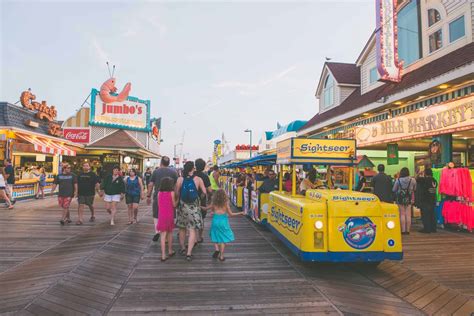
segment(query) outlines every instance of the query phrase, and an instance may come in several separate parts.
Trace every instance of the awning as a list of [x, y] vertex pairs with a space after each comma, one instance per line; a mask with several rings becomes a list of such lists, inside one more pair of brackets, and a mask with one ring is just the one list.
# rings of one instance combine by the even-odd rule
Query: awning
[[73, 150], [65, 145], [53, 140], [42, 137], [35, 136], [29, 135], [22, 133], [17, 132], [16, 135], [22, 139], [34, 145], [35, 151], [41, 152], [47, 154], [54, 154], [70, 156], [76, 156], [76, 151]]

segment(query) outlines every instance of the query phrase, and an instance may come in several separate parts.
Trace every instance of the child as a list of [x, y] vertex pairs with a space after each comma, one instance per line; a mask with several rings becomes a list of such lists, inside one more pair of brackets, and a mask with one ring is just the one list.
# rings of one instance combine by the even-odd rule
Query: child
[[[171, 177], [166, 177], [161, 180], [160, 185], [160, 190], [158, 193], [159, 217], [156, 229], [161, 233], [161, 246], [162, 256], [161, 261], [164, 262], [169, 258], [175, 255], [175, 251], [173, 251], [172, 247], [172, 243], [173, 239], [172, 232], [174, 228], [174, 210], [178, 203], [175, 196], [174, 189], [174, 181]], [[168, 257], [166, 254], [166, 242], [168, 242]]]
[[213, 193], [211, 206], [202, 208], [206, 210], [213, 209], [213, 217], [210, 232], [211, 241], [215, 243], [215, 251], [212, 256], [212, 257], [221, 261], [225, 260], [224, 254], [225, 244], [234, 240], [234, 235], [229, 224], [228, 216], [244, 215], [244, 212], [234, 213], [231, 212], [227, 195], [223, 189], [219, 189]]

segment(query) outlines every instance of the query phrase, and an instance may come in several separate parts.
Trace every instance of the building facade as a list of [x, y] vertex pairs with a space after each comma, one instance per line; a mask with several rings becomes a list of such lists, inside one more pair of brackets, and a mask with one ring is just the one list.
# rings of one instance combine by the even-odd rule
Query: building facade
[[[394, 11], [395, 35], [393, 56], [400, 61], [401, 75], [399, 80], [389, 81], [383, 80], [380, 66], [387, 51], [387, 47], [380, 48], [378, 40], [385, 35], [382, 27], [378, 27], [370, 37], [354, 63], [341, 63], [325, 62], [315, 94], [319, 102], [318, 112], [298, 132], [298, 136], [321, 138], [357, 138], [358, 154], [367, 154], [379, 162], [388, 161], [380, 158], [382, 151], [386, 155], [388, 147], [396, 145], [398, 155], [403, 158], [393, 165], [393, 172], [406, 165], [414, 173], [423, 165], [442, 165], [452, 161], [460, 165], [474, 165], [474, 45], [473, 41], [474, 19], [474, 1], [466, 0], [451, 1], [447, 0], [400, 0]], [[432, 153], [433, 143], [439, 149], [437, 153]]]

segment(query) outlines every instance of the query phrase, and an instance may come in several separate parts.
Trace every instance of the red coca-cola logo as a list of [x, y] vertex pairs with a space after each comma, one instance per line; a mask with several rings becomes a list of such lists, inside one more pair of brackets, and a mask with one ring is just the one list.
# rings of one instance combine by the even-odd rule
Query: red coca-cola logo
[[88, 129], [71, 129], [65, 128], [63, 131], [64, 138], [72, 142], [79, 143], [89, 143], [90, 141], [90, 130]]

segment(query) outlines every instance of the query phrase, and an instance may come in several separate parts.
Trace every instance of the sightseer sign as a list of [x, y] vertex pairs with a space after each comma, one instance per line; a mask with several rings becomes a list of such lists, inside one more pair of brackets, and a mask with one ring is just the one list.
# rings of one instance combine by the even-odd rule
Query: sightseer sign
[[470, 97], [450, 102], [440, 105], [433, 106], [424, 110], [418, 111], [384, 121], [357, 127], [355, 132], [358, 145], [361, 147], [379, 143], [391, 142], [399, 140], [410, 139], [472, 129], [474, 128], [474, 97]]
[[99, 126], [115, 128], [151, 132], [150, 115], [150, 100], [142, 100], [128, 95], [130, 88], [129, 83], [120, 94], [115, 94], [116, 89], [114, 85], [116, 80], [110, 81], [112, 78], [105, 82], [100, 91], [92, 88], [91, 97], [91, 107], [89, 124], [93, 126]]
[[324, 164], [324, 162], [328, 163], [347, 162], [352, 162], [356, 155], [356, 144], [354, 140], [348, 139], [319, 139], [297, 138], [292, 138], [279, 142], [277, 145], [277, 159], [279, 163], [290, 163], [305, 162], [309, 163], [312, 162]]

